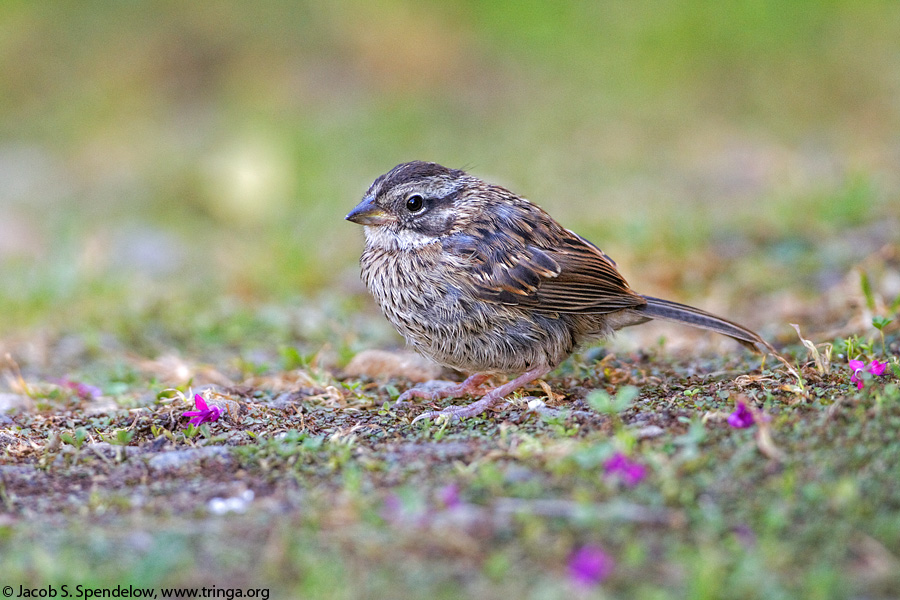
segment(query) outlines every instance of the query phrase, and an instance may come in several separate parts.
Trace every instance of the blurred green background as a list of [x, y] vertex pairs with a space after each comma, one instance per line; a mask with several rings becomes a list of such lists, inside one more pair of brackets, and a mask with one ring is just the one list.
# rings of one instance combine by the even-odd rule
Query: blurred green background
[[362, 231], [342, 219], [375, 177], [402, 161], [421, 158], [468, 169], [530, 198], [611, 253], [636, 289], [647, 292], [675, 291], [689, 301], [717, 280], [728, 290], [726, 304], [786, 291], [814, 300], [854, 263], [900, 233], [900, 3], [874, 0], [721, 3], [710, 0], [625, 2], [516, 0], [508, 1], [132, 2], [4, 0], [0, 13], [0, 334], [46, 326], [102, 326], [110, 314], [148, 316], [162, 303], [296, 303], [313, 296], [355, 296]]

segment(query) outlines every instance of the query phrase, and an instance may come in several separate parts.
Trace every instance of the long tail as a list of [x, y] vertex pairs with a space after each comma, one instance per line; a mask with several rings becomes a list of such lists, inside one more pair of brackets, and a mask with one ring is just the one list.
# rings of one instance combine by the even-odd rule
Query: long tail
[[741, 325], [697, 308], [670, 301], [648, 296], [642, 296], [647, 300], [647, 304], [633, 309], [651, 318], [677, 322], [708, 330], [728, 336], [754, 351], [761, 352], [760, 346], [777, 356], [779, 356], [772, 346], [756, 333]]

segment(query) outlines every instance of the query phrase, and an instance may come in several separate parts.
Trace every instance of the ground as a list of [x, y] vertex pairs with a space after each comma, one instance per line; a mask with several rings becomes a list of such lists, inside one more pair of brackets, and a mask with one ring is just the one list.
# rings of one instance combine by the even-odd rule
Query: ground
[[[346, 376], [339, 367], [316, 364], [323, 357], [284, 350], [273, 365], [239, 362], [240, 346], [202, 364], [176, 357], [121, 360], [100, 345], [70, 350], [99, 388], [72, 378], [58, 379], [23, 373], [13, 357], [27, 349], [13, 346], [4, 364], [8, 387], [0, 458], [4, 584], [109, 587], [119, 584], [271, 589], [272, 597], [432, 597], [479, 596], [567, 597], [571, 593], [654, 598], [671, 593], [690, 598], [890, 597], [900, 588], [898, 507], [900, 399], [897, 332], [888, 326], [887, 336], [849, 334], [809, 352], [795, 332], [782, 346], [790, 368], [769, 356], [765, 361], [732, 343], [712, 344], [707, 334], [679, 330], [694, 349], [670, 350], [664, 342], [633, 351], [626, 342], [583, 352], [494, 411], [460, 422], [410, 422], [433, 403], [393, 408], [397, 393], [431, 372], [392, 377], [391, 357], [410, 358], [393, 350], [371, 365], [372, 375]], [[604, 553], [615, 565], [596, 587], [573, 580], [571, 556], [584, 546]], [[847, 354], [890, 364], [882, 376], [862, 375], [863, 389], [852, 383]], [[196, 392], [222, 411], [218, 420], [187, 428]], [[749, 428], [735, 428], [727, 420], [741, 402], [753, 413]], [[609, 465], [616, 454], [641, 467], [633, 480]], [[43, 352], [56, 356], [79, 343], [67, 338], [47, 342]]]

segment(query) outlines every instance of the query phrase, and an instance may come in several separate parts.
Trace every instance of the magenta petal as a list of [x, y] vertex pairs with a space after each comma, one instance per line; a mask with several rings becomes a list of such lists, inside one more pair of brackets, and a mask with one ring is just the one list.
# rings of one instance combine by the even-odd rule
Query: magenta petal
[[632, 463], [623, 473], [626, 485], [633, 487], [639, 483], [646, 475], [646, 467], [640, 464]]
[[625, 484], [629, 487], [633, 487], [639, 483], [646, 475], [646, 466], [631, 460], [621, 452], [617, 452], [603, 463], [604, 473], [608, 476], [615, 475], [620, 475]]
[[619, 471], [627, 465], [628, 459], [622, 452], [618, 452], [604, 462], [604, 468], [607, 474]]
[[459, 493], [458, 487], [454, 484], [449, 484], [437, 491], [437, 496], [444, 508], [450, 509], [458, 507], [462, 504]]
[[82, 399], [96, 398], [102, 395], [102, 391], [98, 387], [80, 382], [69, 379], [56, 380], [57, 384], [68, 388], [72, 390]]
[[574, 553], [569, 559], [568, 568], [570, 578], [577, 586], [591, 586], [599, 584], [611, 574], [614, 567], [614, 560], [598, 546], [583, 546]]
[[887, 362], [881, 363], [877, 360], [873, 360], [869, 366], [868, 371], [872, 374], [876, 376], [882, 376], [888, 364]]
[[200, 394], [195, 394], [194, 399], [196, 408], [202, 411], [204, 410], [208, 410], [208, 406]]
[[859, 360], [849, 360], [848, 364], [851, 370], [855, 372], [864, 368], [865, 365], [863, 361]]
[[754, 423], [754, 418], [753, 413], [749, 410], [744, 402], [738, 401], [737, 406], [735, 411], [729, 415], [727, 421], [730, 426], [734, 428], [746, 428], [751, 427]]
[[198, 426], [204, 423], [216, 421], [222, 415], [222, 410], [216, 406], [209, 407], [199, 394], [195, 394], [194, 399], [197, 410], [191, 411], [186, 411], [182, 415], [192, 417], [188, 424]]

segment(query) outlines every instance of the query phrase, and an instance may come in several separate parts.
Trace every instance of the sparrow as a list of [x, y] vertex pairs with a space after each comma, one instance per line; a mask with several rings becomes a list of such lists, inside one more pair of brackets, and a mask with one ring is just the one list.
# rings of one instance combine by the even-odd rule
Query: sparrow
[[[431, 382], [408, 390], [398, 398], [398, 405], [414, 397], [434, 399], [481, 395], [475, 402], [420, 414], [414, 421], [441, 416], [464, 418], [482, 414], [515, 390], [545, 376], [581, 346], [611, 335], [615, 330], [657, 319], [682, 323], [723, 334], [752, 349], [775, 350], [757, 334], [744, 326], [694, 307], [640, 294], [631, 289], [613, 260], [592, 243], [558, 223], [540, 207], [510, 191], [459, 170], [431, 162], [415, 161], [398, 165], [375, 180], [359, 204], [345, 218], [364, 227], [365, 247], [360, 260], [362, 280], [390, 322], [414, 349], [442, 365], [471, 374], [463, 383]], [[490, 389], [482, 386], [495, 374], [513, 375], [508, 382]]]

